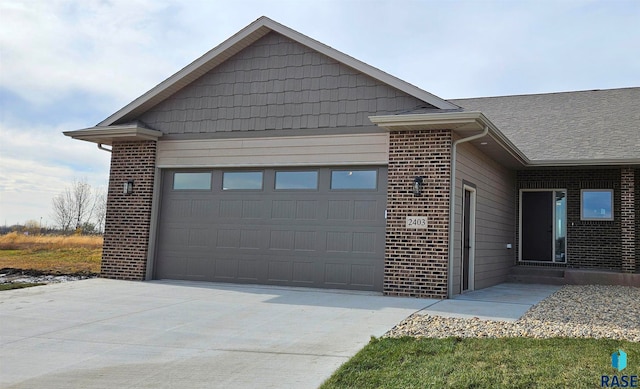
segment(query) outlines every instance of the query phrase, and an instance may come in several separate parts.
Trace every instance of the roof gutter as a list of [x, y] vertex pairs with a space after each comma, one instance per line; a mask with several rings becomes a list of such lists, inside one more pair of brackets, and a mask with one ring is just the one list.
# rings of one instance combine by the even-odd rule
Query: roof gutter
[[468, 137], [455, 140], [452, 144], [451, 155], [450, 172], [449, 219], [449, 228], [448, 257], [448, 279], [447, 297], [450, 298], [453, 296], [453, 276], [452, 278], [454, 263], [454, 246], [455, 208], [456, 186], [456, 165], [457, 145], [463, 143], [475, 140], [483, 137], [487, 135], [489, 131], [489, 126], [485, 124], [483, 131], [479, 134], [473, 135]]

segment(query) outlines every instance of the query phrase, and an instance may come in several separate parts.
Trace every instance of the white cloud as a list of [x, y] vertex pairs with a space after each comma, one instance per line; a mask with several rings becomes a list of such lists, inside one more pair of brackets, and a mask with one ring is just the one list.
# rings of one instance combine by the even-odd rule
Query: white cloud
[[0, 48], [2, 52], [2, 86], [9, 89], [31, 103], [43, 104], [74, 91], [101, 95], [119, 102], [130, 100], [143, 92], [159, 79], [174, 71], [174, 65], [162, 55], [151, 49], [164, 37], [162, 33], [167, 16], [161, 17], [167, 6], [165, 2], [153, 0], [120, 1], [110, 2], [94, 0], [72, 1], [17, 1], [0, 3], [0, 14], [2, 18], [0, 25]]
[[27, 220], [40, 220], [41, 216], [44, 222], [50, 222], [51, 208], [51, 199], [62, 191], [76, 179], [86, 179], [94, 188], [107, 186], [110, 154], [99, 150], [91, 143], [75, 141], [62, 135], [62, 130], [78, 127], [73, 124], [51, 127], [27, 128], [23, 127], [0, 125], [0, 192], [0, 223], [14, 224], [23, 223]]

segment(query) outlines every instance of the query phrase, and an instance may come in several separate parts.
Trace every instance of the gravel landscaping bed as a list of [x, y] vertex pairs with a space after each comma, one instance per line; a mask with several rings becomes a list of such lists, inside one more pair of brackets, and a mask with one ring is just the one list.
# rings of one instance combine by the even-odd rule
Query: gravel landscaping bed
[[476, 318], [468, 319], [442, 317], [417, 313], [410, 316], [383, 336], [390, 337], [408, 336], [437, 338], [456, 337], [487, 337], [491, 338], [506, 337], [524, 337], [541, 338], [564, 337], [595, 338], [607, 338], [640, 342], [640, 288], [617, 286], [609, 286], [591, 285], [583, 286], [567, 285], [527, 311], [523, 317], [515, 322], [489, 321]]
[[33, 270], [25, 270], [6, 268], [0, 270], [0, 284], [15, 283], [41, 283], [45, 284], [75, 281], [97, 277], [98, 275], [93, 273], [71, 274], [51, 274]]

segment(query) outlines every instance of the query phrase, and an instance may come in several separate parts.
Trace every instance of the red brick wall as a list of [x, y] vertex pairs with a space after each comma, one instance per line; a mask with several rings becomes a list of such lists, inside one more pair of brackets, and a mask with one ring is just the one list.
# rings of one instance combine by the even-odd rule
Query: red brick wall
[[[547, 169], [525, 170], [517, 172], [517, 189], [567, 189], [567, 263], [562, 265], [572, 268], [611, 270], [622, 271], [622, 263], [621, 223], [622, 219], [621, 206], [621, 169]], [[580, 219], [581, 195], [581, 189], [614, 189], [614, 221], [584, 221]]]
[[[156, 141], [137, 141], [135, 142], [115, 142], [112, 147], [111, 166], [108, 193], [103, 252], [101, 267], [101, 276], [107, 278], [130, 280], [145, 280], [152, 202], [155, 169]], [[123, 193], [123, 184], [129, 180], [134, 180], [133, 193], [128, 195]]]
[[635, 173], [633, 168], [621, 168], [621, 236], [622, 268], [622, 272], [632, 273], [636, 271], [635, 244], [636, 237], [635, 202], [634, 187]]
[[[636, 259], [640, 252], [640, 168], [635, 168], [635, 210], [636, 208], [635, 217], [635, 223], [634, 225], [636, 237], [635, 250]], [[640, 274], [640, 261], [636, 260], [636, 272]]]
[[[450, 163], [451, 143], [451, 132], [447, 130], [430, 130], [409, 132], [391, 132], [389, 148], [387, 218], [384, 287], [384, 292], [389, 295], [441, 298], [447, 298], [448, 243]], [[428, 229], [406, 229], [406, 216], [428, 216]], [[415, 197], [412, 191], [413, 181], [416, 176], [424, 176], [422, 197]]]

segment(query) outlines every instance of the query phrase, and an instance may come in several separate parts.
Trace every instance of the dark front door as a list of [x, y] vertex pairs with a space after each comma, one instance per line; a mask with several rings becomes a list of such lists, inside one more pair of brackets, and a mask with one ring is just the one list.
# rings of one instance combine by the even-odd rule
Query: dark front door
[[521, 260], [538, 261], [553, 261], [553, 221], [554, 191], [536, 191], [534, 192], [522, 192], [521, 217]]

